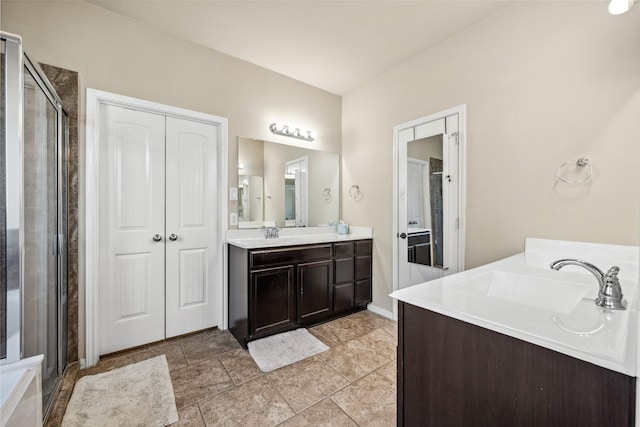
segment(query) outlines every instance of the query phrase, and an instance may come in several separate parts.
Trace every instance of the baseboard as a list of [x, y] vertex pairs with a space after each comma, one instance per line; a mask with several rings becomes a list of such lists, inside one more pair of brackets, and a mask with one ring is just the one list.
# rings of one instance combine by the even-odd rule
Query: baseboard
[[386, 318], [393, 319], [393, 313], [390, 311], [383, 309], [380, 308], [372, 304], [367, 304], [367, 309]]
[[79, 362], [80, 366], [80, 369], [85, 369], [87, 367], [86, 364], [86, 359], [84, 358], [80, 358]]

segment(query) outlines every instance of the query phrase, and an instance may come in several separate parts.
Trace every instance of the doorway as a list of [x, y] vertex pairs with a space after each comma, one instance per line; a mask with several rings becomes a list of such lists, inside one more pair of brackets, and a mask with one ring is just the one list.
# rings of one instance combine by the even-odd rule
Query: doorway
[[104, 92], [87, 89], [88, 130], [87, 135], [87, 242], [92, 242], [87, 248], [87, 366], [98, 362], [99, 355], [215, 326], [225, 330], [226, 300], [224, 281], [224, 235], [226, 227], [227, 145], [227, 119]]
[[396, 290], [456, 273], [464, 269], [465, 139], [466, 107], [462, 105], [394, 127], [394, 174], [393, 241], [393, 289]]

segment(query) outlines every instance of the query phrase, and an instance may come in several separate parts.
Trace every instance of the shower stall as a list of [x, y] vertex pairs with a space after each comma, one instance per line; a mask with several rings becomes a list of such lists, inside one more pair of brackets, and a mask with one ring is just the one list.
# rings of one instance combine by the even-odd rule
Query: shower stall
[[42, 378], [43, 416], [47, 414], [60, 383], [67, 363], [67, 226], [67, 174], [68, 120], [60, 100], [37, 64], [31, 61], [23, 51], [20, 37], [2, 33], [0, 65], [1, 91], [0, 137], [2, 141], [0, 154], [0, 364], [5, 365], [36, 355], [44, 355], [41, 367]]

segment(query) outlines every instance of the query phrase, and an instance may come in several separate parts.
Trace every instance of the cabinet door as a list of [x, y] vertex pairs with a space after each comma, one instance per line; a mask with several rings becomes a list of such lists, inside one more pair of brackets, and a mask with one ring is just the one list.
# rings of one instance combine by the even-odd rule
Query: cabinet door
[[329, 314], [332, 310], [333, 287], [332, 282], [333, 275], [332, 268], [332, 260], [315, 262], [311, 263], [298, 264], [298, 321], [311, 321]]
[[295, 325], [294, 266], [287, 266], [251, 271], [250, 275], [250, 335], [265, 334], [270, 331], [287, 328]]

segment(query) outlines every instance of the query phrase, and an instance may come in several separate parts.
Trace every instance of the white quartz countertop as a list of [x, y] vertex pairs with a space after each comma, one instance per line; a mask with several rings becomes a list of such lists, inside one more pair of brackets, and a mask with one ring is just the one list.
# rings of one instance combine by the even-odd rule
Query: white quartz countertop
[[[391, 296], [398, 300], [563, 353], [608, 369], [632, 376], [637, 374], [637, 326], [638, 247], [602, 245], [534, 239], [527, 239], [527, 248], [525, 252], [493, 263], [393, 292]], [[576, 258], [591, 262], [605, 271], [614, 264], [620, 266], [620, 282], [625, 298], [629, 304], [627, 311], [606, 310], [596, 306], [594, 302], [598, 291], [597, 280], [592, 274], [578, 267], [567, 267], [557, 272], [549, 268], [550, 263], [560, 258]]]
[[350, 226], [350, 234], [338, 234], [335, 227], [321, 227], [287, 228], [281, 229], [279, 232], [280, 237], [276, 238], [265, 239], [262, 230], [258, 229], [252, 230], [228, 230], [227, 234], [226, 243], [245, 249], [253, 249], [275, 247], [290, 246], [347, 241], [366, 239], [371, 239], [373, 236], [372, 228], [366, 227]]

